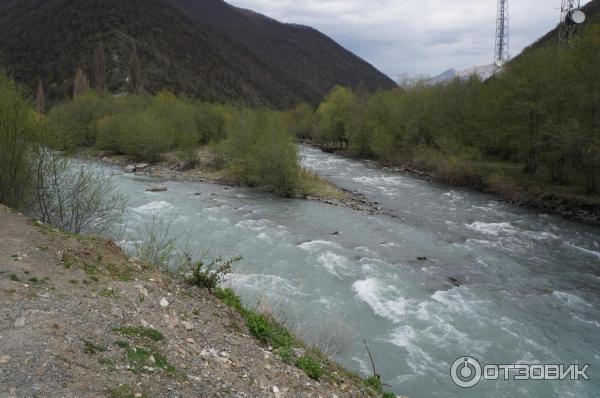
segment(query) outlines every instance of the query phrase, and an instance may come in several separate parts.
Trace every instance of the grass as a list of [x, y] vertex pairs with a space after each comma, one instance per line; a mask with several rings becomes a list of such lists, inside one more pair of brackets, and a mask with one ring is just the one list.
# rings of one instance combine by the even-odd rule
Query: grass
[[84, 352], [89, 355], [95, 355], [99, 352], [103, 352], [107, 351], [107, 348], [102, 346], [97, 345], [89, 341], [84, 340]]
[[124, 349], [128, 349], [130, 346], [129, 342], [121, 340], [118, 340], [114, 342], [115, 345], [119, 347]]
[[313, 197], [325, 199], [341, 200], [345, 198], [344, 192], [331, 183], [319, 176], [318, 173], [306, 169], [302, 169], [300, 175], [300, 187], [301, 195], [305, 197]]
[[114, 344], [125, 351], [125, 358], [130, 367], [130, 370], [136, 374], [152, 371], [154, 369], [161, 369], [171, 375], [175, 375], [176, 371], [174, 366], [170, 364], [166, 357], [155, 347], [153, 343], [164, 342], [165, 338], [162, 333], [154, 329], [142, 326], [134, 326], [128, 325], [112, 329], [113, 332], [132, 339], [136, 339], [137, 343], [134, 345], [128, 341], [122, 340], [115, 341]]
[[49, 278], [47, 277], [40, 279], [36, 277], [32, 277], [28, 279], [28, 282], [35, 286], [40, 285], [47, 283], [47, 282]]
[[157, 330], [150, 328], [142, 326], [121, 326], [123, 327], [114, 328], [113, 332], [120, 334], [124, 336], [134, 337], [141, 338], [147, 338], [155, 342], [164, 341], [165, 339], [163, 334]]
[[169, 373], [174, 373], [176, 370], [168, 361], [166, 357], [153, 348], [147, 347], [136, 347], [126, 350], [126, 357], [128, 361], [133, 368], [134, 373], [139, 373], [145, 371], [146, 367], [157, 368], [164, 370]]
[[305, 345], [293, 336], [288, 330], [271, 316], [258, 313], [244, 307], [240, 297], [231, 289], [217, 288], [213, 293], [226, 304], [240, 313], [244, 319], [251, 334], [261, 342], [272, 347], [275, 354], [279, 356], [283, 361], [289, 364], [293, 364], [304, 371], [312, 379], [319, 380], [323, 377], [325, 368], [322, 364], [326, 361], [317, 359], [319, 355], [310, 356], [305, 355], [297, 359], [294, 358], [293, 351], [295, 347], [301, 348]]
[[322, 377], [323, 371], [321, 364], [315, 359], [309, 356], [303, 356], [298, 359], [296, 364], [300, 369], [304, 370], [309, 377], [313, 379], [318, 381]]

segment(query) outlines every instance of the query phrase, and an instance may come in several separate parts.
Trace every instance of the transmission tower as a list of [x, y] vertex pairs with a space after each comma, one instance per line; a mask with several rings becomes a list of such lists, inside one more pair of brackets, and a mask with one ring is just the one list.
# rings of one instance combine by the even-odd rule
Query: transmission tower
[[509, 47], [510, 43], [509, 36], [509, 15], [508, 0], [498, 0], [496, 34], [495, 47], [494, 70], [496, 72], [509, 60], [510, 56]]
[[568, 42], [577, 34], [579, 26], [585, 21], [586, 15], [581, 11], [580, 0], [562, 0], [561, 9], [561, 16], [559, 30], [559, 43], [563, 43]]

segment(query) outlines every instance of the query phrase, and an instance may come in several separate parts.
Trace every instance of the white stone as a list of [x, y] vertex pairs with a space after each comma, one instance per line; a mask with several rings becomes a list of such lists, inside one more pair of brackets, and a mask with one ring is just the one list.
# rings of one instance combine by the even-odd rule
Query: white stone
[[26, 318], [22, 317], [16, 320], [14, 324], [16, 328], [17, 327], [21, 327], [25, 326], [25, 319]]
[[186, 321], [183, 321], [181, 322], [185, 329], [188, 330], [193, 330], [194, 328], [194, 327], [190, 322]]
[[160, 306], [164, 308], [168, 307], [169, 305], [169, 303], [167, 299], [163, 297], [160, 301]]

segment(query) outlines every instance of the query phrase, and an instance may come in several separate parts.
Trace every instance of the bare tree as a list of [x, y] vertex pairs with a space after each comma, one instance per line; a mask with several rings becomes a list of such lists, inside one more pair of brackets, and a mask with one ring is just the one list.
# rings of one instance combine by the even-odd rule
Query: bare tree
[[128, 77], [129, 89], [131, 93], [137, 94], [143, 92], [143, 88], [141, 72], [141, 66], [136, 45], [134, 44], [130, 55], [128, 67]]
[[105, 51], [103, 42], [99, 41], [98, 45], [95, 51], [95, 87], [98, 94], [101, 95], [105, 94], [107, 90], [106, 62]]
[[89, 90], [90, 86], [89, 81], [86, 75], [83, 71], [81, 67], [78, 67], [76, 71], [74, 79], [73, 98], [85, 94]]
[[93, 233], [102, 233], [119, 221], [124, 211], [126, 202], [125, 198], [117, 192], [110, 176], [107, 171], [91, 169], [89, 165], [85, 165], [65, 157], [43, 145], [37, 145], [34, 149], [32, 169], [35, 174], [37, 193], [36, 198], [35, 215], [43, 222], [57, 227], [67, 232], [78, 233], [84, 232]]
[[37, 112], [41, 113], [45, 113], [46, 109], [46, 102], [42, 79], [40, 78], [38, 81], [35, 103]]

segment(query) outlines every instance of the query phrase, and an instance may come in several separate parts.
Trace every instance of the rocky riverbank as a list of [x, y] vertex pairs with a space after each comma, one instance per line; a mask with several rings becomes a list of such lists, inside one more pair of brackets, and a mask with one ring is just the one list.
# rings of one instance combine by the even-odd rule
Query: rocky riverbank
[[0, 363], [0, 397], [228, 397], [366, 397], [378, 395], [358, 378], [328, 362], [323, 364], [322, 375], [319, 380], [312, 379], [302, 370], [285, 362], [252, 336], [240, 314], [204, 289], [194, 287], [128, 257], [112, 242], [103, 238], [68, 235], [32, 221], [0, 205]]
[[[433, 182], [437, 182], [471, 189], [481, 192], [490, 193], [498, 196], [500, 200], [521, 206], [525, 206], [546, 213], [560, 216], [572, 220], [594, 225], [600, 225], [600, 202], [558, 193], [551, 193], [536, 189], [527, 189], [514, 184], [510, 184], [505, 181], [493, 182], [488, 181], [475, 173], [468, 173], [461, 175], [443, 172], [428, 172], [411, 165], [386, 165], [373, 160], [362, 159], [350, 156], [343, 150], [326, 150], [337, 155], [365, 162], [370, 167], [394, 173], [399, 173]], [[319, 146], [306, 143], [304, 144], [323, 149]]]
[[[143, 163], [135, 163], [123, 157], [117, 156], [99, 156], [92, 159], [98, 161], [119, 167], [126, 173], [132, 173], [149, 177], [191, 181], [217, 184], [227, 186], [239, 186], [242, 185], [228, 178], [224, 172], [200, 166], [188, 166], [185, 162], [177, 161], [170, 162], [166, 161], [158, 162], [153, 164]], [[383, 214], [385, 210], [377, 203], [368, 201], [365, 196], [357, 192], [353, 192], [336, 186], [329, 181], [323, 180], [328, 185], [327, 192], [320, 195], [298, 196], [296, 198], [301, 199], [314, 200], [331, 205], [345, 207], [371, 214]]]

